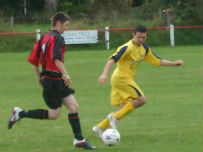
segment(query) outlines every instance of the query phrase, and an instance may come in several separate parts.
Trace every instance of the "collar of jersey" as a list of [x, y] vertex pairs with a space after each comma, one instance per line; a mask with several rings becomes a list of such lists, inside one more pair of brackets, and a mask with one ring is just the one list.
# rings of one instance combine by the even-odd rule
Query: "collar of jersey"
[[[137, 44], [138, 44], [133, 41], [133, 39], [132, 39], [132, 42], [136, 47], [139, 47]], [[140, 47], [141, 47], [141, 46]]]
[[56, 30], [49, 30], [55, 32], [58, 34], [61, 34]]

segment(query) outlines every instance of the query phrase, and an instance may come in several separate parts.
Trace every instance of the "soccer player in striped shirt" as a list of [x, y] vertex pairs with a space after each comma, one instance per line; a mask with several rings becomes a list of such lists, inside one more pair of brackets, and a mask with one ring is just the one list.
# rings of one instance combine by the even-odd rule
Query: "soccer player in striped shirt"
[[[11, 116], [8, 123], [8, 128], [11, 129], [14, 124], [18, 121], [23, 118], [42, 119], [57, 119], [60, 115], [62, 103], [69, 111], [68, 118], [74, 134], [75, 138], [72, 144], [76, 147], [79, 147], [91, 150], [97, 148], [89, 144], [87, 140], [83, 137], [81, 129], [80, 122], [78, 114], [78, 104], [74, 96], [74, 90], [69, 87], [72, 83], [71, 78], [68, 74], [64, 65], [64, 60], [65, 46], [64, 39], [61, 35], [64, 31], [68, 29], [69, 24], [70, 20], [71, 20], [69, 16], [60, 12], [53, 15], [52, 20], [52, 29], [45, 34], [34, 46], [33, 50], [28, 59], [28, 61], [32, 64], [37, 75], [39, 81], [43, 88], [43, 97], [45, 102], [49, 108], [49, 110], [45, 109], [23, 110], [19, 107], [15, 107]], [[42, 71], [40, 73], [39, 63], [42, 67]]]

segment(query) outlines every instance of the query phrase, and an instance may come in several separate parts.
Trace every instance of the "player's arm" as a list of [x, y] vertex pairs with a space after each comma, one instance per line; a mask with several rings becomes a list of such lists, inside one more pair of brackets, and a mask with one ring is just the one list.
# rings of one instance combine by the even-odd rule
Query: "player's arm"
[[98, 79], [99, 84], [105, 84], [103, 83], [107, 82], [108, 78], [108, 74], [115, 62], [117, 62], [121, 59], [125, 57], [128, 53], [127, 49], [128, 47], [129, 46], [124, 46], [126, 45], [119, 47], [115, 53], [113, 53], [113, 54], [109, 59], [104, 69], [102, 74], [100, 75], [99, 80]]
[[42, 85], [42, 81], [43, 77], [40, 76], [40, 70], [39, 66], [33, 65], [35, 73], [36, 73], [37, 78], [40, 85]]
[[108, 76], [108, 74], [115, 62], [114, 59], [110, 59], [110, 61], [109, 59], [104, 69], [102, 74], [100, 75], [99, 80], [98, 79], [99, 84], [105, 84], [103, 83], [107, 82]]
[[144, 60], [145, 61], [150, 64], [154, 65], [155, 66], [160, 66], [160, 65], [162, 58], [159, 57], [153, 52], [152, 51], [149, 47], [145, 55]]
[[62, 75], [65, 85], [71, 85], [72, 83], [70, 76], [68, 75], [65, 67], [63, 62], [61, 60], [57, 59], [54, 60], [55, 64], [62, 74]]
[[145, 56], [144, 60], [149, 63], [156, 66], [178, 66], [183, 65], [183, 61], [181, 60], [174, 61], [170, 61], [165, 59], [163, 59], [159, 57], [154, 53], [152, 52], [150, 48], [149, 49]]
[[184, 64], [184, 62], [182, 60], [170, 61], [163, 59], [162, 59], [160, 63], [161, 66], [179, 66]]
[[40, 71], [39, 66], [37, 66], [33, 65], [34, 69], [35, 72], [38, 79], [39, 81], [40, 79]]
[[40, 75], [40, 71], [39, 64], [40, 56], [39, 56], [41, 49], [41, 40], [42, 38], [36, 42], [30, 55], [28, 58], [28, 62], [32, 64], [33, 66], [33, 68], [35, 72], [40, 85], [41, 85], [41, 81], [42, 79]]
[[62, 58], [62, 48], [64, 44], [64, 40], [62, 36], [56, 36], [55, 39], [55, 45], [53, 53], [53, 59], [55, 64], [62, 74], [62, 77], [64, 81], [65, 85], [71, 85], [72, 83], [70, 76], [68, 75], [63, 61]]

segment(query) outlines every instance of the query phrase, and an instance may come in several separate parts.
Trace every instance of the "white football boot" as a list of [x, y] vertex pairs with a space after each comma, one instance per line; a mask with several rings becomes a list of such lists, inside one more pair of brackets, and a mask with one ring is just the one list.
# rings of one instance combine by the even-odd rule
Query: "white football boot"
[[19, 115], [19, 113], [23, 110], [21, 108], [17, 107], [16, 106], [13, 110], [11, 117], [9, 118], [8, 125], [8, 129], [11, 129], [14, 123], [20, 120], [21, 119]]
[[92, 129], [93, 133], [94, 131], [101, 139], [103, 132], [103, 130], [97, 126], [94, 126]]
[[116, 129], [116, 127], [118, 120], [111, 114], [108, 115], [109, 123], [111, 128]]
[[88, 150], [92, 150], [96, 149], [96, 147], [90, 144], [86, 139], [80, 140], [74, 139], [73, 143], [74, 147], [87, 149]]

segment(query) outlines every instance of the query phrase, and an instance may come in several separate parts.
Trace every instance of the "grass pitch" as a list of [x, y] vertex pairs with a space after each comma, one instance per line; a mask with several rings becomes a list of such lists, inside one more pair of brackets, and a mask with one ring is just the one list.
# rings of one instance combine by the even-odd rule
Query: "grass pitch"
[[[202, 152], [203, 134], [203, 112], [202, 108], [203, 104], [202, 96], [203, 88], [203, 65], [202, 61], [203, 57], [203, 51], [202, 46], [172, 47], [155, 47], [151, 49], [160, 57], [172, 60], [180, 59], [184, 60], [184, 66], [180, 67], [155, 67], [143, 62], [138, 69], [135, 80], [144, 92], [148, 100], [147, 104], [133, 112], [119, 122], [118, 129], [121, 135], [121, 140], [120, 144], [114, 147], [105, 146], [96, 136], [91, 130], [92, 126], [103, 120], [108, 113], [117, 109], [119, 107], [113, 107], [109, 105], [110, 83], [108, 83], [100, 87], [97, 82], [98, 77], [101, 73], [109, 55], [112, 55], [113, 50], [107, 51], [79, 51], [67, 52], [65, 57], [67, 70], [73, 80], [73, 87], [76, 91], [75, 95], [80, 105], [79, 112], [84, 136], [93, 144], [97, 146], [97, 152]], [[0, 59], [1, 63], [0, 68], [0, 108], [0, 152], [50, 152], [85, 151], [82, 149], [77, 149], [72, 146], [73, 136], [70, 126], [67, 119], [67, 110], [63, 107], [61, 115], [59, 119], [54, 121], [48, 120], [39, 120], [25, 119], [15, 124], [11, 131], [7, 129], [7, 122], [12, 110], [15, 105], [25, 109], [47, 108], [42, 98], [41, 94], [42, 90], [38, 84], [32, 66], [26, 61], [29, 53], [5, 53], [0, 55]]]

